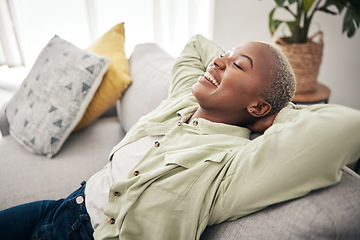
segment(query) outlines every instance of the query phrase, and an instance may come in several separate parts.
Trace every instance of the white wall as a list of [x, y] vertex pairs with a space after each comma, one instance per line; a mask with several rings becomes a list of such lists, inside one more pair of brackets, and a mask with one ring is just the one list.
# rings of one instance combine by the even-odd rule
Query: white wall
[[[313, 21], [313, 25], [309, 32], [314, 33], [320, 28], [324, 33], [324, 53], [318, 81], [328, 86], [331, 90], [329, 102], [344, 105], [355, 108], [360, 109], [360, 33], [359, 29], [353, 38], [349, 39], [341, 33], [342, 20], [342, 16], [334, 16], [320, 12], [315, 15]], [[268, 30], [268, 14], [275, 5], [274, 1], [264, 0], [215, 0], [214, 41], [225, 49], [233, 47], [242, 42], [249, 41], [271, 41], [272, 39]]]

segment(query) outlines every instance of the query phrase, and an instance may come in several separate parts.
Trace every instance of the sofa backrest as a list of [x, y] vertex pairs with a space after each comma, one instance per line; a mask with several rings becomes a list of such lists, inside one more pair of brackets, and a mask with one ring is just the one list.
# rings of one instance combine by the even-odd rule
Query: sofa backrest
[[0, 131], [2, 136], [10, 135], [9, 134], [9, 125], [6, 115], [5, 111], [7, 104], [5, 103], [2, 107], [0, 111]]
[[175, 63], [175, 59], [153, 43], [144, 43], [136, 46], [129, 59], [130, 73], [133, 81], [124, 93], [121, 99], [117, 101], [117, 109], [119, 120], [123, 128], [126, 132], [138, 121], [140, 117], [145, 115], [158, 106], [162, 100], [167, 99], [170, 78], [172, 67]]

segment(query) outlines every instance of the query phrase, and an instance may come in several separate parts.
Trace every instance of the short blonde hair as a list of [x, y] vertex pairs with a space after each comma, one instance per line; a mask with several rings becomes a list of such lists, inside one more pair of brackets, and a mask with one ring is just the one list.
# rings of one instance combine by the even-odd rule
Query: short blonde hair
[[295, 93], [296, 89], [296, 80], [294, 72], [287, 58], [280, 49], [273, 45], [269, 43], [264, 43], [269, 49], [272, 54], [273, 58], [273, 62], [272, 67], [270, 74], [270, 78], [267, 83], [264, 90], [265, 100], [272, 106], [271, 110], [267, 116], [274, 114], [278, 112], [283, 108], [287, 106], [292, 99]]

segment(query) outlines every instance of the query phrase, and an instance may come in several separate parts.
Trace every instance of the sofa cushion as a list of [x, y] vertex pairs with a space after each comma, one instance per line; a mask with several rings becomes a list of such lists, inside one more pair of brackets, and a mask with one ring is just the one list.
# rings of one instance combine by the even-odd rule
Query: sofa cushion
[[57, 154], [54, 160], [49, 160], [46, 156], [32, 154], [22, 147], [9, 135], [0, 140], [0, 151], [1, 155], [0, 160], [0, 210], [16, 205], [39, 200], [52, 199], [56, 200], [67, 196], [73, 191], [78, 188], [83, 180], [87, 180], [95, 173], [104, 167], [108, 160], [109, 154], [113, 146], [117, 144], [124, 135], [123, 131], [116, 116], [100, 118], [87, 128], [71, 134], [68, 139], [64, 144], [61, 151]]
[[5, 111], [7, 104], [6, 102], [2, 107], [0, 111], [0, 130], [1, 134], [0, 138], [1, 140], [1, 136], [5, 136], [10, 134], [9, 129], [9, 125], [6, 115]]
[[95, 54], [89, 51], [82, 50], [55, 35], [48, 43], [41, 52], [34, 65], [18, 90], [9, 102], [6, 109], [6, 114], [10, 127], [10, 133], [18, 142], [31, 151], [36, 153], [53, 157], [59, 150], [69, 135], [78, 123], [83, 115], [96, 90], [101, 82], [109, 63], [108, 59]]
[[360, 184], [360, 177], [356, 173], [345, 167], [343, 173], [341, 181], [334, 186], [314, 191], [304, 197], [271, 206], [261, 211], [231, 222], [227, 222], [209, 227], [204, 232], [201, 239], [206, 240], [261, 239], [292, 239], [296, 240], [309, 239], [344, 239], [351, 240], [360, 239], [360, 191], [358, 191]]
[[114, 105], [116, 101], [120, 98], [125, 90], [131, 82], [131, 78], [129, 72], [128, 60], [127, 60], [124, 47], [125, 41], [125, 34], [124, 23], [120, 23], [113, 27], [87, 49], [90, 50], [100, 55], [109, 57], [110, 63], [107, 71], [104, 76], [103, 80], [96, 92], [85, 113], [78, 125], [76, 126], [75, 131], [79, 130], [84, 127], [90, 124], [112, 106]]
[[168, 54], [154, 43], [144, 43], [136, 46], [131, 55], [129, 61], [132, 82], [128, 89], [125, 92], [122, 98], [117, 102], [117, 106], [119, 119], [123, 128], [127, 132], [133, 124], [137, 122], [140, 117], [145, 115], [159, 105], [161, 101], [167, 97], [168, 93], [168, 88], [170, 79], [170, 75], [175, 59]]

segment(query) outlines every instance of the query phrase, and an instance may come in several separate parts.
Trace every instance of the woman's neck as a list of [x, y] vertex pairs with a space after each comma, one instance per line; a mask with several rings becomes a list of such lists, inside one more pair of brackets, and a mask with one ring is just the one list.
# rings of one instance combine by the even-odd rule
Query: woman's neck
[[254, 122], [254, 118], [249, 114], [248, 115], [247, 111], [242, 111], [238, 113], [233, 115], [218, 113], [219, 112], [216, 113], [209, 111], [204, 110], [203, 108], [199, 107], [192, 116], [188, 119], [187, 123], [191, 122], [194, 119], [198, 118], [202, 118], [212, 122], [228, 124], [237, 126], [241, 126], [243, 127], [249, 124]]

